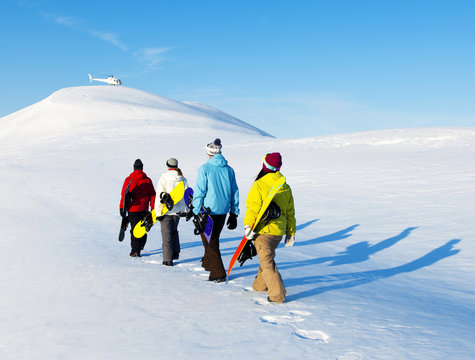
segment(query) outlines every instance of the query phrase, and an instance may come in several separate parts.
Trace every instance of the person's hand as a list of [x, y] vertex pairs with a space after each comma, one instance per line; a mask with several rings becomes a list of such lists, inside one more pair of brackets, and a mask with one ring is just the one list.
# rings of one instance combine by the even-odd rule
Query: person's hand
[[245, 235], [248, 240], [250, 240], [254, 239], [255, 235], [255, 233], [249, 225], [245, 225], [244, 228]]
[[294, 243], [295, 239], [294, 235], [286, 235], [285, 240], [285, 247], [292, 247]]
[[229, 230], [234, 230], [237, 226], [237, 215], [233, 213], [230, 212], [227, 221], [226, 225]]
[[148, 212], [145, 216], [143, 220], [143, 225], [148, 233], [148, 230], [149, 232], [154, 223], [153, 222], [152, 216], [151, 212]]
[[119, 211], [120, 209], [120, 215], [122, 218], [126, 217], [126, 211], [124, 209], [120, 208]]

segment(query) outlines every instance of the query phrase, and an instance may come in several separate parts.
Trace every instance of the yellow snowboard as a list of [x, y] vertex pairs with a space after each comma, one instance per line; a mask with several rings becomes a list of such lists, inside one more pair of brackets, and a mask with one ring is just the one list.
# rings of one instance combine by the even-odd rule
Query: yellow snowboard
[[[183, 199], [185, 190], [184, 182], [180, 181], [170, 193], [170, 197], [172, 198], [174, 204], [178, 203], [179, 201]], [[145, 235], [147, 231], [144, 225], [144, 220], [140, 220], [136, 225], [133, 230], [133, 236], [136, 238], [140, 238]], [[155, 209], [151, 211], [152, 221], [152, 227], [158, 220]], [[161, 207], [161, 216], [165, 215], [169, 210], [164, 204]]]

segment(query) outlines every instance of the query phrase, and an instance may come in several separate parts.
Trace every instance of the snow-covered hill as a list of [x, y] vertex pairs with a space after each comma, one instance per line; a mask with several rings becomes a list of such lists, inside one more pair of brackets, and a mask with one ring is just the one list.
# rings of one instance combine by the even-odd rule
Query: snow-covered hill
[[84, 86], [62, 89], [52, 94], [48, 98], [3, 118], [0, 135], [4, 140], [3, 145], [9, 148], [25, 140], [28, 144], [67, 138], [76, 139], [80, 137], [83, 142], [85, 137], [97, 137], [128, 138], [137, 141], [147, 135], [155, 135], [188, 134], [191, 129], [201, 135], [210, 129], [218, 131], [236, 132], [254, 135], [272, 136], [265, 132], [218, 110], [202, 104], [180, 102], [135, 89], [124, 87], [102, 86]]
[[[217, 357], [232, 359], [474, 359], [475, 295], [473, 279], [475, 250], [475, 128], [404, 129], [287, 140], [274, 139], [264, 132], [206, 105], [179, 102], [128, 88], [97, 86], [62, 89], [39, 103], [0, 119], [0, 249], [4, 255], [0, 264], [1, 297], [0, 359], [207, 359]], [[282, 171], [294, 191], [298, 229], [294, 248], [278, 248], [276, 261], [288, 291], [287, 303], [280, 305], [266, 303], [266, 295], [249, 289], [259, 264], [256, 258], [233, 270], [229, 284], [209, 283], [199, 263], [203, 248], [190, 223], [180, 222], [182, 253], [176, 267], [162, 267], [160, 229], [152, 229], [142, 259], [129, 258], [129, 240], [118, 243], [120, 189], [136, 158], [142, 158], [146, 172], [156, 184], [169, 157], [176, 157], [190, 184], [194, 184], [197, 169], [207, 158], [203, 146], [218, 136], [223, 140], [223, 154], [235, 169], [241, 193], [241, 212], [237, 231], [223, 230], [221, 248], [226, 266], [240, 239], [246, 196], [266, 152], [280, 151], [284, 157]]]

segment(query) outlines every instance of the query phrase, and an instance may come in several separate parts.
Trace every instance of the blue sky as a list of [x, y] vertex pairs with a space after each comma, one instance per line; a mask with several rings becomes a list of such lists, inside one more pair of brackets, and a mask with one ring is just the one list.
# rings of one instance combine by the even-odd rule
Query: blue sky
[[325, 0], [303, 1], [215, 0], [135, 1], [5, 0], [0, 3], [0, 74], [0, 118], [43, 99], [55, 91], [65, 87], [89, 85], [88, 72], [98, 77], [114, 73], [127, 86], [182, 101], [189, 100], [202, 102], [220, 109], [280, 138], [315, 136], [345, 132], [420, 126], [475, 126], [475, 1], [403, 0]]

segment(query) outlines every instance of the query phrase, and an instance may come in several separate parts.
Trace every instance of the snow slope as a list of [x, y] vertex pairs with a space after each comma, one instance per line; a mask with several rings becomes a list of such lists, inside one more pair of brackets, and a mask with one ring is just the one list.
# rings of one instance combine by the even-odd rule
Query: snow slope
[[191, 128], [201, 133], [206, 129], [212, 128], [218, 130], [230, 131], [271, 136], [263, 131], [216, 109], [199, 104], [179, 102], [142, 91], [125, 87], [97, 86], [86, 86], [61, 89], [47, 98], [35, 104], [3, 118], [0, 136], [4, 138], [8, 147], [14, 146], [19, 142], [27, 141], [29, 144], [43, 142], [69, 139], [71, 142], [80, 137], [80, 142], [87, 138], [93, 137], [102, 139], [111, 137], [116, 138], [141, 137], [145, 135], [160, 134], [187, 134]]
[[[0, 229], [0, 249], [4, 255], [0, 264], [0, 359], [206, 359], [220, 357], [227, 359], [474, 359], [475, 285], [473, 278], [475, 249], [475, 128], [404, 129], [287, 140], [281, 140], [206, 105], [179, 102], [124, 87], [94, 86], [59, 90], [43, 101], [0, 119]], [[118, 203], [123, 180], [131, 172], [134, 159], [142, 158], [146, 172], [156, 184], [170, 156], [176, 157], [190, 184], [194, 184], [197, 169], [207, 159], [203, 146], [218, 136], [223, 140], [223, 153], [236, 172], [242, 200], [238, 231], [223, 230], [221, 246], [223, 261], [227, 265], [240, 239], [246, 196], [266, 152], [280, 151], [284, 157], [282, 171], [294, 191], [298, 229], [294, 248], [278, 248], [276, 261], [288, 291], [287, 302], [281, 305], [266, 303], [266, 294], [253, 292], [250, 287], [258, 267], [257, 258], [233, 269], [229, 285], [206, 282], [207, 273], [199, 267], [203, 247], [190, 222], [180, 222], [181, 256], [174, 268], [162, 267], [160, 229], [152, 229], [142, 259], [130, 259], [128, 237], [122, 244], [117, 241], [119, 225]]]

